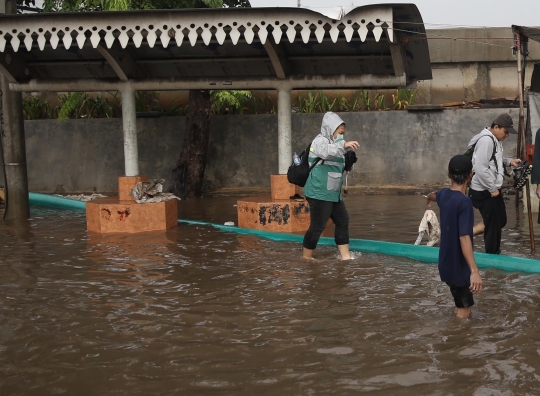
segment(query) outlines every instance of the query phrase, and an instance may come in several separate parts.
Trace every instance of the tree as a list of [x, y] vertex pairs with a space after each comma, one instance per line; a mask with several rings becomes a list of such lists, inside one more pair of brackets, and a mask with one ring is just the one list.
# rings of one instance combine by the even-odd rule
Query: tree
[[[184, 145], [174, 169], [169, 191], [184, 199], [194, 198], [202, 195], [203, 176], [207, 160], [209, 136], [209, 120], [211, 112], [210, 91], [201, 90], [190, 91], [186, 133], [184, 140]], [[106, 11], [156, 9], [246, 7], [251, 7], [249, 0], [44, 0], [43, 11], [48, 12], [83, 12]], [[20, 3], [36, 1], [34, 0], [16, 0]]]

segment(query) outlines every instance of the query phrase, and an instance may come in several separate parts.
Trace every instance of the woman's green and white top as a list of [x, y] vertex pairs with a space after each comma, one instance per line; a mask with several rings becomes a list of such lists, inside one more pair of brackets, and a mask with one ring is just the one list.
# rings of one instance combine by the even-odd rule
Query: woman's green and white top
[[327, 201], [338, 202], [342, 200], [341, 189], [343, 182], [343, 171], [345, 164], [345, 150], [344, 146], [345, 142], [339, 135], [335, 142], [332, 135], [338, 127], [345, 122], [338, 115], [332, 112], [327, 112], [323, 118], [320, 134], [313, 140], [308, 158], [310, 165], [314, 163], [317, 158], [322, 158], [311, 171], [303, 191], [305, 196], [310, 198]]

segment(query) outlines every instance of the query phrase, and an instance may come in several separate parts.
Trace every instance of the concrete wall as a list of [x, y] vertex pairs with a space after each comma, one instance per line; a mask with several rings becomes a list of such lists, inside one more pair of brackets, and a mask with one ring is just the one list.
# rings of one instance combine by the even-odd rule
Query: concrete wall
[[[433, 79], [418, 82], [418, 89], [417, 103], [427, 103], [438, 104], [457, 101], [469, 101], [504, 97], [509, 98], [515, 98], [518, 94], [517, 64], [511, 49], [513, 45], [513, 36], [511, 28], [463, 28], [458, 29], [433, 29], [427, 30], [428, 42], [433, 73]], [[529, 41], [529, 56], [524, 85], [529, 86], [535, 60], [540, 59], [540, 43], [533, 41]]]
[[[382, 112], [340, 113], [348, 128], [346, 140], [358, 140], [362, 146], [357, 152], [359, 159], [349, 184], [353, 186], [396, 187], [434, 185], [446, 183], [446, 166], [451, 156], [465, 151], [468, 140], [503, 111], [510, 112], [517, 124], [517, 110], [484, 109], [480, 110], [448, 110], [437, 112], [408, 112], [404, 111]], [[117, 177], [123, 174], [123, 150], [121, 120], [115, 119], [69, 120], [62, 123], [52, 120], [25, 122], [30, 191], [52, 192], [56, 191], [71, 192], [117, 192]], [[212, 188], [269, 187], [270, 175], [277, 173], [277, 115], [246, 116], [212, 116], [209, 158], [205, 174], [208, 185]], [[140, 171], [152, 178], [164, 178], [168, 184], [183, 142], [186, 121], [184, 117], [138, 118]], [[319, 131], [323, 114], [292, 114], [293, 148], [299, 151], [309, 143]], [[511, 135], [505, 143], [505, 155], [515, 154], [516, 138]]]

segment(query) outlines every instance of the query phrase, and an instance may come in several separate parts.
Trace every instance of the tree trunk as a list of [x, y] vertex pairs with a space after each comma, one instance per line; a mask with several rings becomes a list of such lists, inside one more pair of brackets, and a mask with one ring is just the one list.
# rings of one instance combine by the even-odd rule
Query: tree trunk
[[209, 90], [190, 90], [189, 95], [189, 104], [187, 120], [187, 128], [183, 147], [175, 168], [173, 171], [171, 185], [168, 191], [183, 199], [188, 199], [201, 196], [204, 173], [207, 160], [208, 146], [209, 142], [210, 116], [211, 103]]

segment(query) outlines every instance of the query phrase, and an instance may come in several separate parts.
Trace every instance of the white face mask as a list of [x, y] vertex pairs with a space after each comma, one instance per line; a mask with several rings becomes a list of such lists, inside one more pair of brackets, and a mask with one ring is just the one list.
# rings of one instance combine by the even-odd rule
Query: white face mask
[[334, 143], [337, 143], [344, 140], [343, 134], [339, 134], [334, 140]]

